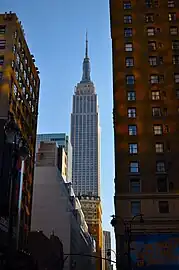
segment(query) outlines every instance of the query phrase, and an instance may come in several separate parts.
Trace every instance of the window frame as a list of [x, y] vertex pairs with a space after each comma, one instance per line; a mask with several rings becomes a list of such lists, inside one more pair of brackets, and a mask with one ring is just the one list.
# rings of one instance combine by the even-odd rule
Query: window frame
[[145, 15], [145, 22], [148, 23], [153, 23], [154, 21], [154, 14], [153, 13], [149, 13]]
[[0, 35], [4, 35], [6, 32], [6, 25], [0, 25]]
[[[139, 161], [130, 161], [129, 164], [129, 173], [136, 174], [138, 174], [140, 172], [140, 168]], [[135, 163], [137, 166], [134, 166]], [[132, 165], [133, 163], [133, 167]]]
[[[153, 67], [156, 67], [158, 65], [157, 56], [149, 56], [149, 65]], [[155, 60], [155, 61], [154, 62], [154, 60]]]
[[134, 67], [134, 57], [126, 57], [125, 60], [125, 65], [128, 69], [130, 67]]
[[124, 30], [124, 37], [127, 38], [134, 36], [133, 35], [133, 28], [131, 27], [125, 27]]
[[[127, 52], [133, 52], [133, 43], [132, 42], [129, 42], [125, 43], [124, 48], [126, 53]], [[131, 46], [130, 47], [130, 45], [131, 45]]]
[[156, 142], [155, 145], [155, 150], [156, 154], [160, 154], [164, 153], [164, 143], [162, 142]]
[[138, 154], [138, 143], [129, 143], [128, 146], [128, 150], [130, 155], [134, 155]]
[[162, 112], [160, 107], [152, 107], [152, 116], [155, 117], [161, 117], [162, 116]]
[[[141, 212], [141, 201], [139, 200], [133, 200], [133, 202], [132, 200], [130, 204], [131, 212], [132, 216], [135, 216], [140, 214]], [[137, 210], [137, 211], [134, 210], [138, 209]], [[138, 208], [137, 206], [138, 204]]]
[[166, 173], [166, 166], [165, 161], [156, 161], [156, 173]]
[[124, 24], [132, 24], [132, 15], [127, 15], [129, 14], [125, 15], [124, 16]]
[[[141, 191], [141, 182], [139, 178], [131, 178], [130, 181], [129, 185], [130, 184], [129, 190], [130, 188], [130, 192], [135, 193], [140, 193]], [[132, 186], [132, 183], [136, 183], [139, 185], [136, 185]]]
[[129, 119], [135, 119], [136, 117], [136, 108], [134, 107], [129, 107], [127, 110], [127, 115]]
[[175, 6], [175, 1], [173, 0], [168, 0], [168, 8], [174, 8]]
[[130, 10], [132, 8], [132, 4], [131, 1], [123, 1], [123, 9], [126, 10]]
[[[151, 93], [151, 99], [154, 100], [161, 100], [161, 94], [159, 90], [152, 90]], [[158, 93], [158, 94], [157, 95], [157, 93]], [[154, 94], [155, 94], [155, 95], [154, 96]], [[155, 97], [155, 98], [154, 99], [154, 97]]]
[[[155, 35], [155, 28], [153, 27], [147, 27], [147, 36], [150, 37]], [[151, 31], [150, 32], [150, 30], [151, 30]]]
[[133, 75], [126, 75], [126, 84], [129, 85], [134, 85], [135, 83], [135, 76]]
[[[178, 34], [178, 27], [176, 26], [170, 26], [170, 35], [173, 36], [177, 36]], [[175, 28], [176, 31], [174, 31]]]
[[174, 80], [177, 85], [179, 82], [179, 73], [175, 73], [174, 76]]
[[177, 13], [175, 12], [169, 12], [168, 15], [168, 21], [171, 22], [176, 22], [177, 20]]
[[[133, 124], [135, 125], [128, 125], [128, 135], [131, 136], [137, 136], [137, 125]], [[133, 128], [134, 128], [134, 129], [133, 130]]]
[[[170, 211], [169, 203], [170, 202], [166, 201], [161, 200], [163, 201], [158, 201], [158, 205], [159, 213], [163, 214], [167, 214], [171, 212]], [[163, 210], [164, 209], [163, 205], [161, 208], [161, 206], [162, 202], [163, 204], [166, 203], [166, 207], [167, 211], [162, 210], [162, 208], [163, 206]]]
[[162, 124], [154, 124], [153, 127], [153, 132], [154, 136], [161, 136], [163, 133], [163, 128]]
[[128, 91], [127, 94], [127, 100], [130, 101], [136, 101], [136, 92], [131, 90], [132, 91]]

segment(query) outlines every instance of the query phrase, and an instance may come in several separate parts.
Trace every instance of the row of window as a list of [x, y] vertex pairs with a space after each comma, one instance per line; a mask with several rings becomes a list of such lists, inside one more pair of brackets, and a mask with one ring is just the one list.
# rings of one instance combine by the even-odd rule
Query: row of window
[[[160, 107], [152, 107], [152, 116], [155, 117], [167, 116], [168, 115], [168, 111], [166, 107], [165, 109], [164, 107], [163, 112]], [[137, 114], [136, 113], [136, 108], [134, 107], [132, 108], [128, 108], [127, 113], [128, 111], [128, 118], [136, 118]]]
[[[144, 3], [147, 8], [158, 8], [160, 5], [159, 0], [144, 0]], [[123, 2], [123, 6], [124, 10], [128, 10], [132, 9], [132, 2], [134, 1], [128, 0], [124, 1]], [[168, 8], [172, 8], [176, 7], [176, 1], [178, 0], [168, 0]]]
[[[135, 173], [139, 173], [140, 171], [140, 165], [139, 161], [132, 161], [130, 162], [129, 163], [129, 172], [135, 174]], [[164, 161], [157, 161], [156, 164], [156, 172], [159, 173], [166, 173], [166, 165]]]
[[[163, 108], [163, 113], [159, 107], [154, 107], [152, 111], [152, 116], [166, 116], [168, 115], [168, 111], [167, 108]], [[161, 98], [161, 92], [158, 90], [155, 90], [151, 91], [151, 99], [154, 100], [160, 100]], [[135, 101], [136, 99], [136, 92], [133, 90], [131, 90], [127, 92], [127, 97], [128, 101]], [[179, 89], [177, 89], [176, 92], [176, 98], [179, 99]], [[166, 94], [164, 90], [163, 92], [163, 96], [166, 97]]]
[[[168, 181], [167, 177], [163, 176], [162, 177], [158, 177], [157, 180], [157, 191], [160, 192], [168, 192], [173, 190], [174, 186], [172, 182], [168, 183]], [[130, 178], [130, 184], [129, 188], [131, 193], [140, 193], [141, 191], [141, 183], [140, 179], [136, 178], [132, 178], [131, 180]]]
[[[154, 35], [161, 32], [161, 30], [162, 29], [153, 27], [150, 27], [146, 28], [147, 37], [148, 36], [156, 36]], [[124, 28], [124, 37], [132, 37], [133, 35], [133, 28], [131, 27], [126, 27], [128, 28]], [[172, 36], [177, 34], [175, 33], [178, 33], [178, 28], [175, 26], [171, 26], [169, 30], [169, 32]]]
[[[148, 41], [148, 49], [149, 51], [153, 51], [153, 52], [164, 47], [164, 44], [160, 42], [157, 43], [156, 41]], [[132, 42], [128, 42], [124, 44], [124, 48], [125, 52], [133, 52], [133, 44]], [[175, 50], [179, 50], [179, 41], [177, 40], [173, 40], [172, 43], [172, 48], [175, 52]], [[178, 28], [171, 28], [173, 32], [172, 33], [173, 36], [175, 34], [178, 35]]]
[[[163, 133], [167, 133], [169, 132], [169, 128], [168, 125], [163, 125], [157, 124], [159, 125], [155, 124], [157, 125], [153, 125], [153, 131], [154, 135], [162, 135]], [[128, 125], [128, 135], [131, 136], [136, 136], [137, 134], [137, 125]]]
[[[154, 56], [149, 56], [148, 61], [150, 66], [155, 67], [159, 65], [162, 65], [164, 63], [163, 58], [164, 57]], [[134, 67], [134, 57], [126, 57], [125, 60], [125, 65], [127, 68], [132, 67]], [[172, 58], [172, 63], [175, 65], [179, 65], [179, 55], [173, 55]]]
[[[151, 73], [149, 80], [149, 81], [151, 84], [155, 84], [164, 83], [164, 75], [152, 74]], [[133, 75], [126, 75], [126, 84], [129, 85], [134, 85], [135, 83], [135, 76]], [[179, 84], [179, 73], [174, 73], [174, 82], [177, 84]]]
[[[128, 146], [129, 153], [133, 155], [136, 154], [138, 154], [138, 150], [139, 146], [138, 148], [138, 143], [129, 143]], [[155, 149], [156, 153], [164, 153], [164, 143], [162, 142], [158, 142], [156, 143], [155, 144]], [[167, 145], [167, 149], [169, 152], [170, 148], [169, 145]]]
[[[131, 204], [131, 213], [133, 216], [137, 215], [141, 213], [141, 201], [132, 201]], [[167, 201], [159, 201], [158, 204], [159, 213], [164, 214], [170, 213], [169, 212], [169, 202]]]
[[[145, 17], [145, 22], [148, 23], [154, 23], [154, 19], [155, 17], [154, 13], [148, 13], [150, 14], [146, 14]], [[173, 13], [168, 13], [168, 21], [171, 22], [176, 22], [177, 20], [177, 16], [176, 12], [171, 12]], [[124, 15], [124, 24], [132, 24], [132, 15]]]

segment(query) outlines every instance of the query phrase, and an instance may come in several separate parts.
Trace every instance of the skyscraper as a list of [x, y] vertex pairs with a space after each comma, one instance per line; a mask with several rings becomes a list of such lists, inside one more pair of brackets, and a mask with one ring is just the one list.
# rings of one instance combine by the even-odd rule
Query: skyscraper
[[[127, 0], [122, 1], [110, 0], [112, 46], [113, 50], [113, 79], [114, 113], [115, 153], [115, 212], [116, 216], [114, 220], [116, 239], [117, 253], [121, 254], [125, 253], [124, 237], [125, 233], [121, 218], [129, 222], [133, 219], [131, 228], [134, 242], [131, 252], [133, 263], [142, 265], [159, 264], [177, 264], [177, 258], [174, 254], [178, 254], [175, 248], [179, 243], [179, 215], [177, 211], [179, 203], [178, 191], [179, 187], [178, 175], [179, 159], [179, 63], [179, 0], [138, 0], [133, 1]], [[138, 216], [141, 212], [144, 216], [144, 223], [140, 224]], [[137, 246], [137, 241], [139, 243], [141, 254]], [[155, 256], [160, 252], [161, 256]], [[165, 242], [165, 246], [161, 242]]]
[[73, 96], [73, 107], [71, 117], [71, 132], [72, 154], [72, 177], [73, 187], [76, 195], [91, 195], [100, 196], [100, 135], [99, 118], [98, 101], [97, 96], [94, 85], [90, 77], [90, 60], [88, 54], [88, 41], [86, 37], [86, 46], [85, 57], [83, 63], [83, 72], [82, 79], [75, 88], [75, 92]]
[[[88, 225], [89, 231], [96, 241], [96, 246], [97, 256], [101, 258], [102, 244], [102, 213], [100, 195], [100, 137], [99, 116], [98, 101], [97, 96], [93, 82], [91, 81], [90, 72], [90, 60], [88, 54], [88, 40], [86, 35], [86, 42], [85, 57], [83, 63], [83, 72], [82, 79], [75, 88], [75, 92], [73, 96], [73, 107], [71, 117], [71, 132], [72, 154], [72, 182], [75, 193], [78, 196]], [[96, 269], [102, 269], [102, 264], [101, 259], [97, 259]]]
[[[15, 13], [11, 13], [0, 14], [0, 240], [1, 244], [6, 237], [2, 237], [8, 232], [13, 239], [13, 244], [17, 239], [17, 243], [21, 248], [25, 245], [30, 228], [33, 185], [34, 162], [35, 154], [35, 147], [37, 123], [38, 112], [39, 90], [40, 84], [38, 67], [36, 67], [34, 57], [30, 52], [25, 37], [23, 28]], [[28, 149], [25, 162], [22, 159], [22, 153], [25, 149], [25, 144]]]

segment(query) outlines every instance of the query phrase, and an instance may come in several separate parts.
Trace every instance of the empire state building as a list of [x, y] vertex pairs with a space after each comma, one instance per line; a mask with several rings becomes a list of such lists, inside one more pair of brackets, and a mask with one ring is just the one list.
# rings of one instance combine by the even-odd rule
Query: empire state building
[[92, 196], [100, 196], [100, 134], [99, 119], [98, 100], [94, 84], [91, 79], [90, 74], [90, 60], [88, 54], [88, 40], [86, 35], [86, 42], [85, 57], [83, 61], [83, 72], [82, 79], [77, 85], [74, 92], [73, 99], [73, 105], [71, 117], [71, 132], [72, 154], [72, 180], [74, 191], [77, 196], [81, 195]]

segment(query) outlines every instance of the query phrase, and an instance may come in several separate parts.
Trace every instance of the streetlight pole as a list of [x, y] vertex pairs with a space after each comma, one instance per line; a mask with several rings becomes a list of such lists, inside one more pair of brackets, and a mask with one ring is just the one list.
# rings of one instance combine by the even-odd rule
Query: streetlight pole
[[131, 250], [132, 234], [132, 226], [133, 222], [136, 218], [140, 217], [140, 223], [144, 223], [143, 216], [143, 214], [139, 213], [141, 214], [135, 214], [137, 215], [133, 216], [131, 220], [126, 222], [122, 217], [118, 216], [112, 215], [111, 225], [114, 227], [116, 227], [118, 219], [123, 223], [126, 235], [127, 235], [127, 250], [128, 266], [129, 270], [133, 269], [132, 268], [131, 257]]

